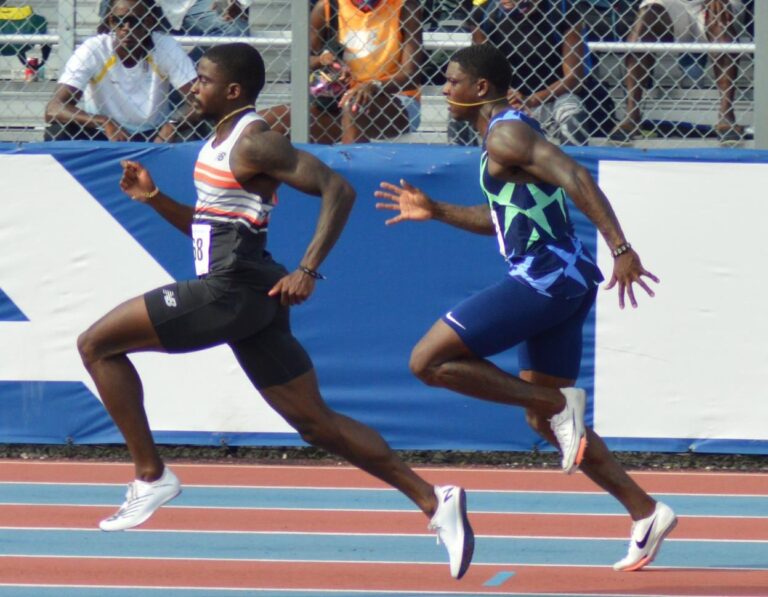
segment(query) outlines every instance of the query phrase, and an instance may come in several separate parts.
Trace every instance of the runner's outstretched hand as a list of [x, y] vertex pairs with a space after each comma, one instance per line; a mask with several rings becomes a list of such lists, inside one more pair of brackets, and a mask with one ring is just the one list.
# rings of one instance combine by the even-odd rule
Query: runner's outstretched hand
[[380, 182], [380, 190], [374, 192], [375, 197], [389, 200], [389, 202], [382, 202], [376, 203], [376, 209], [399, 211], [398, 215], [385, 221], [386, 226], [409, 220], [414, 221], [424, 221], [432, 218], [434, 211], [434, 202], [424, 193], [401, 178], [399, 186], [386, 182]]
[[648, 271], [643, 267], [639, 256], [633, 249], [629, 249], [627, 252], [614, 259], [614, 265], [612, 275], [605, 289], [609, 290], [618, 285], [619, 301], [619, 306], [622, 310], [625, 305], [625, 294], [629, 299], [630, 303], [633, 308], [637, 308], [638, 305], [634, 293], [633, 284], [635, 283], [642, 287], [650, 297], [654, 297], [655, 293], [648, 285], [643, 276], [647, 277], [655, 283], [659, 283], [659, 279], [655, 275]]

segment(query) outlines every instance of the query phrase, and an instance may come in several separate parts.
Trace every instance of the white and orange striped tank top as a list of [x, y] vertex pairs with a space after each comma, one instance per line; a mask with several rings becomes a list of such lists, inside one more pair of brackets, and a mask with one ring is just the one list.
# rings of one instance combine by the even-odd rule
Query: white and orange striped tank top
[[241, 117], [228, 137], [218, 147], [213, 147], [214, 136], [201, 148], [194, 170], [194, 181], [197, 192], [197, 199], [194, 218], [195, 223], [209, 222], [240, 223], [255, 232], [266, 230], [272, 205], [271, 200], [265, 201], [260, 195], [246, 191], [235, 178], [229, 163], [231, 150], [247, 126], [253, 122], [264, 120], [256, 113], [248, 113]]
[[248, 252], [256, 254], [263, 250], [266, 243], [266, 234], [270, 213], [274, 205], [273, 198], [265, 199], [258, 194], [247, 191], [235, 178], [230, 166], [230, 156], [233, 148], [247, 126], [253, 122], [264, 120], [255, 113], [246, 113], [235, 125], [229, 136], [217, 146], [213, 146], [215, 136], [208, 140], [200, 151], [194, 169], [194, 180], [197, 196], [192, 226], [193, 245], [197, 275], [206, 275], [210, 270], [229, 267], [243, 254], [243, 249], [250, 248]]

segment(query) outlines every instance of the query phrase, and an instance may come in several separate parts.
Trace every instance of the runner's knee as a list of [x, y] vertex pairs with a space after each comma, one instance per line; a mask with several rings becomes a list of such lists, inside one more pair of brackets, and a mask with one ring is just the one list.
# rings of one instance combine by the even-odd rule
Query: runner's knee
[[422, 348], [421, 345], [417, 345], [412, 351], [409, 366], [412, 373], [423, 382], [429, 385], [437, 385], [437, 379], [439, 367], [439, 363], [435, 362], [430, 352]]
[[104, 356], [92, 328], [90, 328], [79, 335], [77, 339], [77, 348], [82, 361], [86, 368]]
[[310, 418], [305, 418], [298, 420], [292, 421], [292, 424], [303, 440], [310, 445], [332, 451], [338, 443], [339, 434], [337, 425], [335, 423], [333, 414]]

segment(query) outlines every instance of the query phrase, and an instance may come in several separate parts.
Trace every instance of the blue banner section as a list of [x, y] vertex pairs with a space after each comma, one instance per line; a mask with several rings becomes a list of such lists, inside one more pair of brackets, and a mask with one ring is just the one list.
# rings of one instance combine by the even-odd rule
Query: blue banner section
[[3, 443], [22, 443], [71, 444], [87, 443], [94, 444], [122, 442], [122, 438], [101, 404], [81, 382], [14, 382], [0, 381], [0, 431]]
[[0, 321], [28, 321], [27, 317], [2, 289], [0, 287]]
[[[405, 180], [441, 200], [470, 205], [483, 202], [478, 185], [478, 150], [470, 148], [375, 144], [354, 146], [304, 147], [350, 180], [358, 193], [357, 204], [341, 239], [321, 269], [328, 279], [319, 283], [312, 300], [292, 310], [292, 327], [314, 360], [324, 396], [333, 408], [373, 426], [397, 449], [512, 450], [551, 449], [526, 426], [523, 410], [475, 400], [423, 385], [408, 371], [410, 349], [441, 315], [470, 294], [498, 281], [507, 271], [493, 237], [474, 236], [433, 222], [384, 226], [390, 212], [376, 211], [373, 193], [380, 181]], [[199, 144], [172, 145], [64, 142], [47, 144], [0, 145], [0, 154], [51, 154], [174, 279], [194, 276], [188, 240], [152, 210], [127, 198], [118, 188], [122, 159], [138, 160], [149, 169], [161, 190], [182, 202], [195, 203], [192, 171]], [[81, 382], [35, 382], [6, 379], [0, 382], [0, 443], [110, 443], [122, 440], [97, 398]], [[315, 229], [319, 200], [283, 186], [270, 228], [269, 251], [291, 270], [298, 264]], [[742, 151], [658, 152], [585, 148], [570, 153], [595, 174], [601, 159], [626, 160], [768, 161], [766, 153]], [[235, 433], [178, 429], [156, 433], [158, 441], [172, 443], [251, 445], [301, 445], [299, 437], [281, 433]], [[645, 441], [617, 439], [612, 448], [708, 451], [708, 441], [674, 439]], [[583, 367], [578, 382], [591, 395], [594, 384], [594, 312], [586, 325]], [[593, 252], [597, 241], [595, 229], [580, 212], [571, 208], [578, 234]], [[713, 441], [714, 451], [768, 451], [764, 442]], [[0, 320], [26, 321], [21, 304], [13, 316], [12, 302], [0, 292]], [[516, 373], [517, 359], [515, 350], [492, 359], [498, 366]], [[77, 222], [84, 241], [88, 243], [88, 222]], [[136, 287], [136, 296], [150, 289]], [[169, 380], [168, 391], [173, 393], [173, 380]], [[104, 315], [94, 311], [92, 321]]]

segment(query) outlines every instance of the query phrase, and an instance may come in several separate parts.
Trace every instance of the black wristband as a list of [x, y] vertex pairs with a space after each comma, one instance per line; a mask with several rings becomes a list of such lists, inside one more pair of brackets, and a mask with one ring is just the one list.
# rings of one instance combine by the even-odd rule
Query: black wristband
[[616, 258], [630, 250], [632, 247], [630, 243], [626, 242], [616, 247], [612, 252], [612, 257]]
[[327, 277], [320, 273], [305, 266], [300, 265], [298, 269], [307, 275], [317, 280], [325, 280]]

